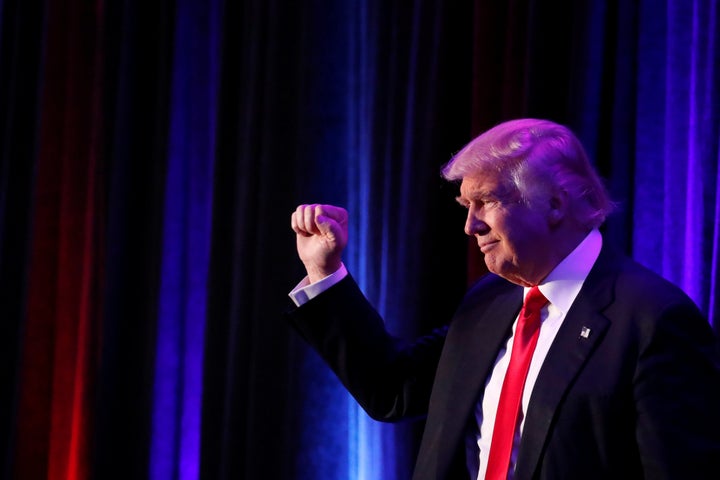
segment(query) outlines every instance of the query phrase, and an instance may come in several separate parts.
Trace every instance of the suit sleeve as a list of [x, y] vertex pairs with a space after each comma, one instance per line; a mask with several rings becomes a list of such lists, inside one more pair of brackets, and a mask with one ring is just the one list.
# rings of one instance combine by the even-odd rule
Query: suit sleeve
[[408, 418], [420, 417], [426, 414], [436, 368], [445, 337], [446, 328], [438, 329], [430, 334], [410, 342], [399, 339], [387, 331], [383, 320], [361, 291], [352, 276], [348, 276], [316, 297], [299, 307], [292, 307], [284, 313], [289, 322], [310, 346], [314, 348], [368, 415], [377, 420], [390, 422]]

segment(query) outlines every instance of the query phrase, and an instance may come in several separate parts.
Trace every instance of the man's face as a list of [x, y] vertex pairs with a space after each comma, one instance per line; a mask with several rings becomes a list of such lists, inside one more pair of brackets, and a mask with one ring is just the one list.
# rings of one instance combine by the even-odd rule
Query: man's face
[[503, 185], [499, 182], [497, 174], [484, 174], [465, 177], [462, 181], [457, 201], [468, 210], [465, 228], [466, 234], [474, 236], [483, 254], [488, 270], [512, 282], [525, 286], [535, 285], [541, 281], [548, 272], [548, 249], [551, 241], [547, 216], [549, 205], [543, 198], [535, 198], [529, 206], [521, 202], [520, 195], [514, 186]]

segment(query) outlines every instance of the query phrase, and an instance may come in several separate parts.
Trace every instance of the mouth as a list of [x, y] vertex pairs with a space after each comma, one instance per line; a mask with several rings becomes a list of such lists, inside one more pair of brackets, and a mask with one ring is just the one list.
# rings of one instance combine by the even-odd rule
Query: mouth
[[499, 243], [498, 241], [490, 241], [482, 243], [478, 243], [480, 249], [482, 253], [485, 253]]

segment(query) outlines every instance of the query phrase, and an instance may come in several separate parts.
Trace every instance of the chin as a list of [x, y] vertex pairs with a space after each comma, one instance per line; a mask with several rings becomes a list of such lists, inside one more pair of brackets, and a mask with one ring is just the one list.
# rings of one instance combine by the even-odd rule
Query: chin
[[509, 281], [516, 284], [523, 285], [524, 283], [517, 274], [516, 269], [512, 268], [505, 268], [499, 267], [495, 264], [491, 264], [486, 262], [486, 266], [488, 271]]
[[485, 264], [489, 272], [502, 277], [506, 278], [504, 274], [503, 275], [503, 270], [501, 269], [496, 268], [493, 264], [486, 262]]

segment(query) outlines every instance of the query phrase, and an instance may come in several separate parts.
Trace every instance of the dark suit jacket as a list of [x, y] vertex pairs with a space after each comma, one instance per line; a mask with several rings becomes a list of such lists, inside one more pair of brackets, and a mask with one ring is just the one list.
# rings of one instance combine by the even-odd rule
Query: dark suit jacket
[[[716, 336], [693, 302], [677, 287], [629, 259], [604, 248], [558, 332], [542, 366], [531, 397], [518, 456], [515, 479], [579, 479], [720, 479], [720, 350]], [[465, 465], [465, 438], [468, 428], [474, 428], [473, 410], [522, 303], [522, 288], [489, 274], [468, 291], [448, 327], [408, 344], [388, 334], [381, 318], [365, 298], [350, 275], [303, 306], [289, 310], [288, 318], [298, 331], [316, 349], [363, 408], [374, 419], [390, 421], [427, 415], [413, 480], [469, 478]]]

